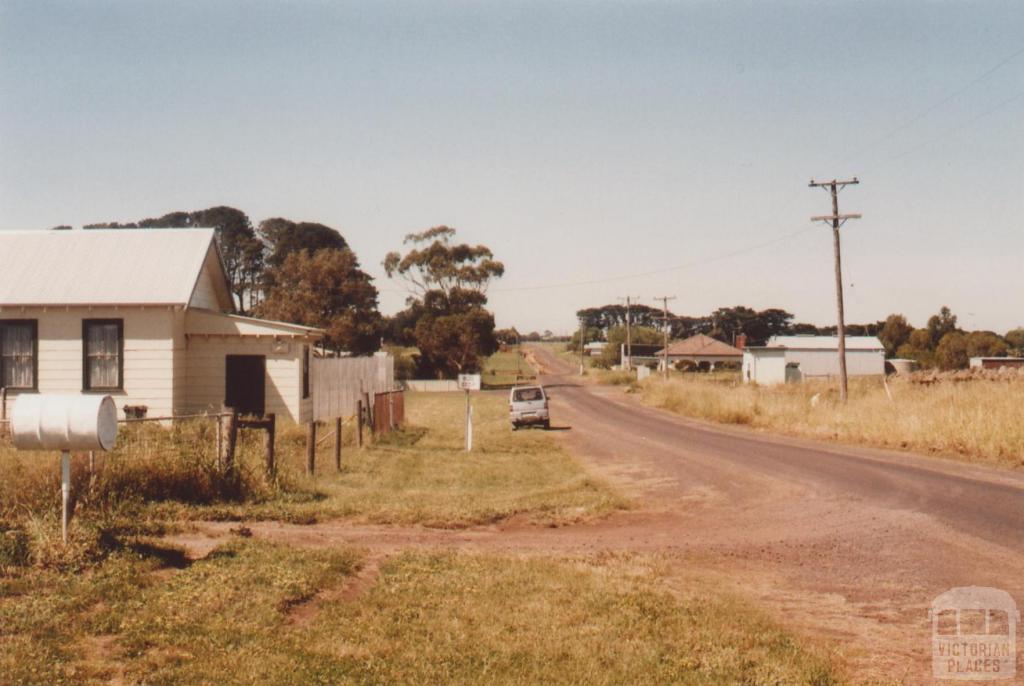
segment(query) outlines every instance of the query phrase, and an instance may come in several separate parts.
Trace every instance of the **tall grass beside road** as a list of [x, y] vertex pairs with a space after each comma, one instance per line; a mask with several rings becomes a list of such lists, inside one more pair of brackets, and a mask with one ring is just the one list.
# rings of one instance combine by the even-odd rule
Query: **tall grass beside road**
[[839, 404], [834, 384], [816, 381], [771, 387], [743, 384], [735, 379], [709, 379], [693, 373], [682, 379], [663, 380], [652, 377], [639, 385], [639, 393], [644, 403], [688, 416], [728, 424], [744, 425], [798, 436], [956, 456], [964, 459], [1020, 468], [1024, 466], [1024, 381], [949, 382], [924, 385], [897, 379], [889, 381], [893, 399], [888, 398], [880, 378], [851, 379], [848, 405]]

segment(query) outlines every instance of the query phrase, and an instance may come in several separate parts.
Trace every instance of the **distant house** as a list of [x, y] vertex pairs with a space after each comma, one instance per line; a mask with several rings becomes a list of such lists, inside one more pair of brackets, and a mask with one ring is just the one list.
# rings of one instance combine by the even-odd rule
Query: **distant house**
[[[747, 347], [743, 352], [742, 374], [744, 381], [768, 385], [798, 381], [802, 379], [835, 377], [839, 376], [838, 338], [834, 336], [798, 336], [774, 336], [765, 346]], [[847, 370], [848, 376], [884, 375], [885, 370], [885, 349], [879, 340], [872, 336], [845, 336]]]
[[996, 369], [1004, 367], [1016, 368], [1020, 368], [1024, 367], [1024, 358], [1018, 357], [970, 357], [970, 368]]
[[311, 418], [309, 366], [312, 346], [324, 333], [313, 328], [234, 315], [233, 301], [212, 229], [63, 230], [59, 231], [0, 232], [0, 387], [8, 388], [9, 402], [20, 393], [101, 393], [111, 395], [123, 415], [125, 407], [145, 407], [149, 417], [218, 411], [225, 404], [251, 414], [273, 413], [301, 422]]
[[626, 369], [630, 369], [637, 365], [643, 366], [658, 362], [657, 352], [663, 347], [659, 345], [641, 344], [634, 343], [628, 346], [624, 343], [620, 345], [620, 356], [621, 366]]
[[743, 357], [743, 351], [716, 339], [703, 334], [698, 334], [684, 340], [675, 342], [668, 346], [667, 351], [663, 348], [657, 352], [659, 357], [667, 357], [669, 365], [681, 361], [690, 361], [697, 364], [705, 363], [713, 369], [716, 364], [729, 362], [740, 363]]
[[602, 341], [594, 341], [585, 344], [584, 351], [587, 356], [600, 356], [603, 352], [607, 345], [607, 343]]

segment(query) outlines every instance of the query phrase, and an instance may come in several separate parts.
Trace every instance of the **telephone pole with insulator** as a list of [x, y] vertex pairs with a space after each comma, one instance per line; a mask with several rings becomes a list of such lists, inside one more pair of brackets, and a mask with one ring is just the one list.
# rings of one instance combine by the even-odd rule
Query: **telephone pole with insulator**
[[834, 179], [826, 182], [817, 182], [812, 179], [808, 185], [813, 188], [818, 187], [825, 188], [830, 191], [832, 203], [832, 215], [812, 216], [811, 221], [821, 221], [831, 224], [833, 233], [836, 295], [837, 303], [837, 331], [840, 380], [840, 401], [846, 403], [848, 395], [848, 387], [845, 348], [845, 330], [843, 293], [841, 267], [840, 229], [845, 222], [850, 219], [860, 219], [862, 214], [839, 214], [838, 192], [848, 185], [859, 185], [859, 181], [855, 176], [852, 180], [839, 181]]

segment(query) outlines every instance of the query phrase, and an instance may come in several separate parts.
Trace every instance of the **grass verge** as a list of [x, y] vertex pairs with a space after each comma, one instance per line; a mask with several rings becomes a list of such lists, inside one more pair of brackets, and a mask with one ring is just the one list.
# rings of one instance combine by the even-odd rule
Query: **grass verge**
[[404, 553], [386, 562], [375, 585], [357, 598], [340, 591], [361, 562], [353, 551], [302, 551], [238, 540], [183, 568], [169, 571], [155, 558], [138, 554], [111, 556], [93, 574], [71, 578], [36, 571], [29, 580], [5, 580], [0, 611], [0, 674], [13, 683], [42, 684], [126, 682], [156, 684], [212, 683], [225, 684], [352, 684], [385, 683], [520, 684], [527, 683], [832, 684], [839, 679], [827, 656], [804, 644], [740, 602], [691, 583], [684, 594], [668, 592], [666, 560], [611, 554], [570, 560], [531, 559], [430, 552]]
[[361, 522], [455, 528], [491, 523], [518, 515], [545, 526], [567, 524], [605, 515], [628, 504], [603, 482], [590, 476], [545, 431], [509, 431], [507, 407], [504, 394], [474, 394], [475, 448], [471, 454], [464, 453], [464, 396], [460, 394], [412, 394], [407, 394], [407, 428], [356, 450], [348, 428], [340, 473], [334, 469], [332, 438], [318, 446], [316, 478], [304, 475], [304, 432], [300, 426], [282, 427], [278, 437], [279, 478], [269, 482], [262, 473], [260, 434], [243, 432], [237, 457], [240, 478], [227, 489], [218, 481], [212, 436], [201, 436], [202, 426], [182, 436], [154, 427], [137, 436], [129, 436], [119, 452], [101, 458], [101, 469], [90, 479], [84, 455], [75, 461], [73, 491], [76, 506], [69, 547], [59, 544], [59, 470], [56, 456], [0, 450], [0, 464], [7, 478], [0, 482], [0, 569], [28, 564], [84, 567], [117, 548], [117, 538], [142, 534], [157, 535], [196, 519], [274, 519], [298, 523], [345, 517]]
[[525, 516], [535, 523], [558, 526], [604, 515], [627, 506], [627, 502], [603, 482], [591, 476], [544, 431], [509, 431], [506, 395], [499, 393], [474, 394], [474, 452], [464, 452], [465, 397], [460, 393], [407, 393], [407, 428], [363, 450], [343, 450], [343, 471], [334, 474], [326, 444], [317, 458], [326, 474], [310, 485], [313, 494], [251, 503], [232, 503], [190, 507], [182, 515], [212, 518], [270, 518], [301, 522], [335, 518], [353, 518], [363, 522], [452, 528], [491, 523], [515, 516]]
[[845, 407], [839, 403], [834, 384], [815, 381], [770, 387], [739, 383], [736, 379], [690, 377], [666, 382], [653, 377], [639, 385], [640, 396], [645, 403], [681, 414], [723, 423], [746, 425], [798, 436], [947, 455], [1014, 468], [1024, 467], [1024, 423], [1020, 420], [1024, 399], [1024, 382], [978, 380], [960, 383], [916, 384], [897, 379], [890, 381], [891, 401], [880, 379], [851, 379], [849, 400]]
[[508, 387], [520, 382], [528, 381], [535, 378], [534, 372], [517, 347], [511, 347], [506, 351], [498, 352], [488, 357], [483, 366], [482, 374], [482, 383], [489, 387]]

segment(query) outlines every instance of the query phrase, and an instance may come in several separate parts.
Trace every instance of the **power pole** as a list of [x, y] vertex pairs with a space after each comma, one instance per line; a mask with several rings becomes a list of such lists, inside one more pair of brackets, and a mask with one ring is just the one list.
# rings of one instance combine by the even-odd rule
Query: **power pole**
[[628, 371], [632, 369], [631, 327], [631, 308], [632, 300], [640, 300], [638, 295], [635, 299], [630, 296], [623, 297], [619, 300], [625, 300], [626, 306], [626, 354], [623, 358], [622, 362], [624, 370]]
[[585, 335], [586, 327], [584, 318], [580, 316], [580, 356], [579, 375], [584, 376], [584, 364], [585, 342]]
[[668, 354], [669, 334], [670, 326], [667, 305], [667, 301], [676, 299], [676, 296], [661, 296], [654, 299], [661, 300], [663, 305], [663, 315], [661, 319], [663, 328], [663, 337], [662, 366], [663, 378], [668, 380]]
[[832, 202], [832, 215], [812, 216], [811, 221], [822, 221], [831, 224], [833, 232], [837, 310], [837, 330], [840, 377], [840, 401], [846, 403], [848, 395], [848, 387], [846, 363], [844, 308], [841, 267], [840, 228], [848, 219], [860, 219], [862, 214], [840, 214], [838, 204], [838, 192], [848, 185], [859, 185], [859, 180], [855, 177], [850, 180], [840, 181], [816, 182], [812, 179], [809, 184], [810, 187], [821, 187], [829, 189]]

